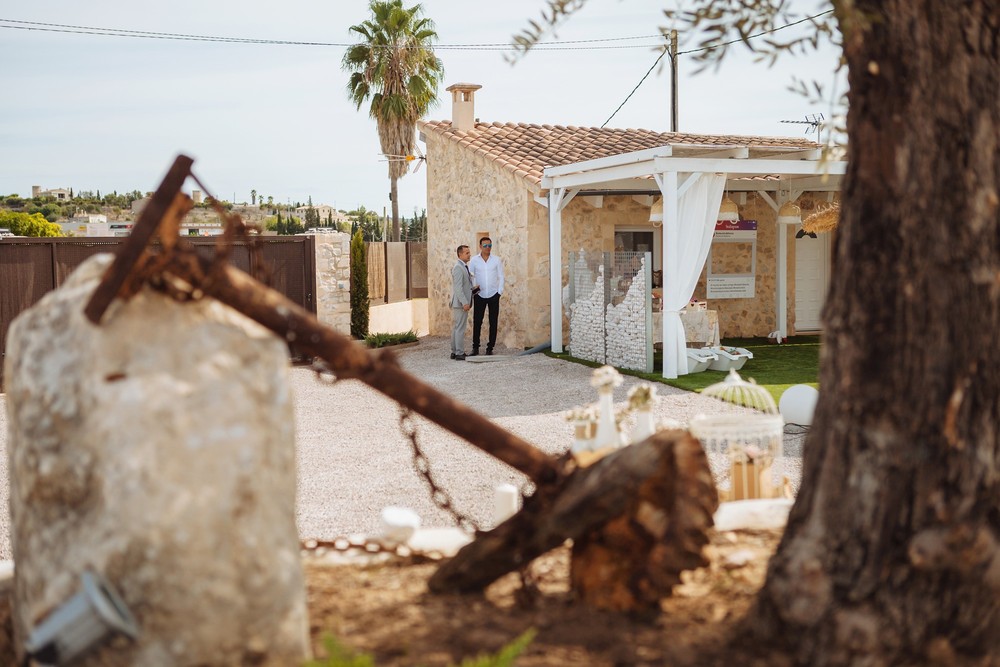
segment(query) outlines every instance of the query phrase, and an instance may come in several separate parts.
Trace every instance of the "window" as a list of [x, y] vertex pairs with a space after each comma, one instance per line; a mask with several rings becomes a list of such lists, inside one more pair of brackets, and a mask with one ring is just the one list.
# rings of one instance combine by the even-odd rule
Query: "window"
[[661, 256], [662, 250], [661, 229], [649, 227], [616, 227], [614, 238], [614, 251], [642, 252], [652, 252], [654, 271], [661, 269]]

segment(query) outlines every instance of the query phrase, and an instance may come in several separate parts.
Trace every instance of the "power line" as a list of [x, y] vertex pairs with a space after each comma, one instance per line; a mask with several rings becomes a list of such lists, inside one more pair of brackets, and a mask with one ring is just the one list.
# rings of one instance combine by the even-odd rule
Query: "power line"
[[[318, 42], [204, 35], [111, 28], [7, 19], [0, 18], [0, 22], [13, 25], [0, 25], [1, 28], [68, 34], [86, 34], [90, 35], [183, 41], [199, 41], [206, 42], [298, 46], [348, 48], [356, 43]], [[662, 35], [641, 35], [624, 37], [555, 41], [537, 45], [536, 50], [597, 50], [647, 48], [656, 48], [660, 44], [637, 44], [606, 46], [569, 46], [578, 45], [650, 39], [662, 39]], [[512, 43], [469, 43], [467, 44], [436, 44], [431, 47], [438, 50], [467, 50], [500, 51], [512, 49]]]
[[[602, 128], [606, 126], [635, 93], [667, 52], [665, 48], [657, 58], [649, 69], [623, 101], [609, 117], [600, 127]], [[806, 22], [833, 12], [832, 9], [818, 14], [806, 17], [797, 21], [752, 35], [748, 35], [745, 39], [748, 40], [768, 34]], [[677, 52], [677, 56], [712, 50], [745, 41], [744, 38], [740, 38], [725, 42], [700, 48]]]
[[664, 49], [653, 63], [649, 69], [623, 101], [600, 127], [604, 128], [628, 101], [648, 77], [650, 73], [654, 70], [657, 65], [667, 53], [667, 49]]

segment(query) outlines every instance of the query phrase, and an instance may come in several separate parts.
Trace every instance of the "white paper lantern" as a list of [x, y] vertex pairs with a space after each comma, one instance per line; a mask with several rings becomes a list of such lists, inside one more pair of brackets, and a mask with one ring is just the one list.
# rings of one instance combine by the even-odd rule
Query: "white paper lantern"
[[788, 388], [781, 396], [779, 402], [779, 410], [784, 419], [785, 423], [808, 426], [812, 424], [813, 416], [818, 398], [818, 390], [808, 385], [799, 384]]

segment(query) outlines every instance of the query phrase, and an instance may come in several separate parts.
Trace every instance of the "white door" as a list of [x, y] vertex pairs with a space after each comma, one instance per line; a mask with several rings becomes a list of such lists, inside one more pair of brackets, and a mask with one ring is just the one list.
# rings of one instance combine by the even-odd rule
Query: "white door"
[[821, 327], [820, 315], [829, 283], [830, 259], [830, 242], [831, 234], [825, 233], [813, 238], [807, 235], [795, 240], [795, 332], [818, 331]]

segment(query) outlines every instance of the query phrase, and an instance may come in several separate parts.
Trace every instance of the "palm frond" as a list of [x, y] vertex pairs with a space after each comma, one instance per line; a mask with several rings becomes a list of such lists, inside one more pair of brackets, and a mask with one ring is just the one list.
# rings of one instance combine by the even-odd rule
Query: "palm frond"
[[[409, 155], [415, 153], [415, 122], [436, 103], [438, 91], [444, 77], [443, 63], [434, 52], [434, 44], [438, 38], [433, 21], [424, 15], [421, 4], [404, 7], [402, 0], [372, 0], [369, 5], [369, 17], [361, 23], [350, 27], [349, 32], [361, 40], [347, 49], [342, 61], [343, 70], [350, 73], [347, 89], [348, 97], [359, 110], [366, 101], [370, 101], [368, 113], [376, 123], [382, 153], [395, 155]], [[397, 179], [405, 175], [411, 165], [404, 161], [389, 161], [389, 178]]]

